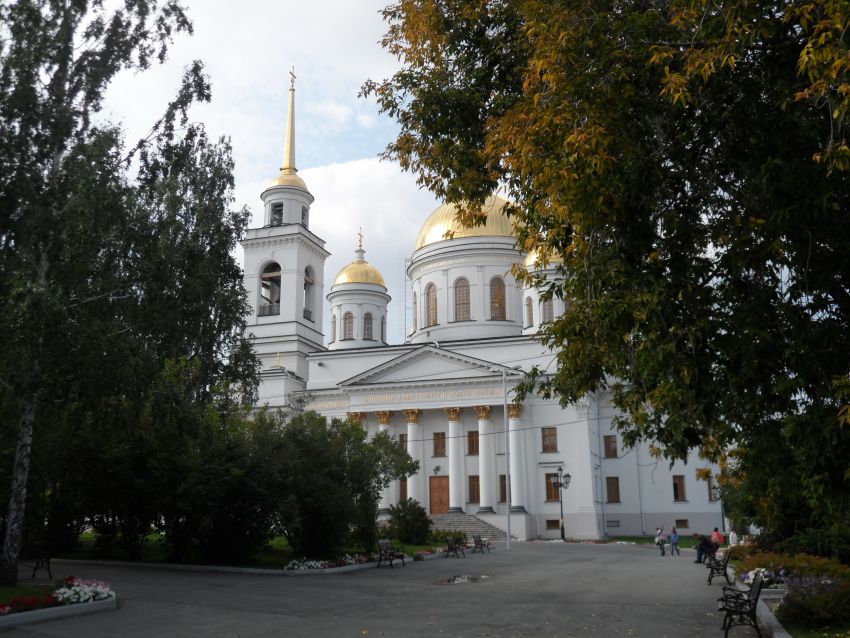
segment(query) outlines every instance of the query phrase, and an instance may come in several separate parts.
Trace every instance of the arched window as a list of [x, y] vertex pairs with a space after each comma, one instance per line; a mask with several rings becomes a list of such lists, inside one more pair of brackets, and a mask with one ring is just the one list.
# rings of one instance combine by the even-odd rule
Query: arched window
[[350, 311], [343, 314], [343, 331], [342, 340], [350, 340], [354, 338], [354, 326], [353, 315]]
[[425, 303], [426, 327], [437, 325], [437, 294], [436, 287], [432, 282], [426, 286], [425, 293], [426, 298]]
[[371, 313], [366, 313], [364, 316], [363, 331], [363, 335], [364, 340], [373, 340], [373, 318]]
[[272, 262], [265, 267], [261, 275], [260, 296], [260, 301], [258, 311], [258, 316], [280, 315], [281, 270], [280, 266], [276, 263]]
[[305, 269], [304, 276], [304, 284], [303, 288], [304, 292], [303, 299], [303, 314], [304, 318], [310, 321], [313, 321], [313, 303], [314, 279], [312, 270], [309, 266]]
[[335, 313], [333, 316], [332, 314], [331, 329], [331, 342], [332, 342], [336, 341], [337, 323], [337, 319]]
[[553, 303], [551, 299], [546, 299], [541, 302], [541, 323], [553, 323]]
[[460, 278], [455, 281], [454, 287], [455, 321], [466, 321], [470, 320], [470, 292], [469, 283], [466, 278]]
[[416, 331], [418, 324], [418, 320], [417, 315], [418, 309], [417, 300], [417, 296], [414, 291], [412, 299], [412, 330]]
[[503, 280], [498, 277], [494, 277], [490, 283], [490, 311], [492, 320], [503, 320], [506, 318], [505, 309], [505, 285]]
[[382, 315], [381, 322], [381, 341], [386, 344], [386, 317]]
[[526, 299], [526, 326], [524, 327], [529, 327], [533, 326], [534, 322], [533, 313], [533, 302], [531, 296]]
[[271, 207], [269, 225], [272, 226], [278, 226], [282, 225], [283, 217], [283, 202], [272, 203]]

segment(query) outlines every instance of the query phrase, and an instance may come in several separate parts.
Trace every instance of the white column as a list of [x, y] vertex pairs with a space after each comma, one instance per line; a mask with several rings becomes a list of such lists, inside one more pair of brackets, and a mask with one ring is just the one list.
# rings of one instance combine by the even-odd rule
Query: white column
[[[397, 504], [398, 498], [398, 481], [392, 481], [390, 485], [383, 490], [380, 504], [378, 514], [389, 514], [389, 509], [391, 505]], [[376, 414], [378, 421], [378, 432], [386, 432], [391, 428], [390, 423], [392, 415], [392, 411], [378, 411]]]
[[422, 506], [427, 508], [427, 501], [423, 496], [423, 478], [425, 470], [422, 457], [422, 433], [418, 423], [423, 410], [415, 409], [410, 410], [404, 410], [407, 423], [407, 450], [409, 455], [415, 460], [420, 461], [420, 467], [418, 472], [407, 479], [407, 496], [419, 502]]
[[527, 492], [526, 487], [527, 478], [524, 466], [524, 453], [522, 425], [520, 419], [522, 406], [512, 404], [508, 406], [510, 447], [511, 449], [510, 460], [511, 488], [511, 512], [520, 513], [526, 513], [525, 505]]
[[463, 430], [460, 420], [463, 408], [444, 408], [448, 418], [449, 430], [448, 434], [449, 480], [449, 512], [463, 512], [463, 482], [465, 478], [463, 464]]
[[491, 412], [491, 406], [476, 406], [475, 410], [478, 416], [479, 446], [479, 480], [480, 500], [478, 513], [494, 513], [496, 482], [495, 455], [495, 443], [492, 425], [490, 420]]

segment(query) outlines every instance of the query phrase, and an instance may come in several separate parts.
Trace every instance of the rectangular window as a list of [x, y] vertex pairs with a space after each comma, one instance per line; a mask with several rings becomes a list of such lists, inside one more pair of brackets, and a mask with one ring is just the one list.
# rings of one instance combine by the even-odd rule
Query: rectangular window
[[400, 496], [399, 495], [400, 502], [406, 501], [408, 497], [407, 494], [407, 478], [403, 479], [400, 479], [399, 484], [400, 482], [400, 488], [399, 492]]
[[618, 455], [617, 450], [617, 442], [616, 435], [605, 435], [604, 438], [604, 452], [605, 458], [617, 458]]
[[606, 523], [606, 527], [615, 528], [621, 527], [620, 526], [620, 521], [618, 520], [607, 520]]
[[686, 501], [685, 482], [685, 475], [675, 475], [672, 477], [673, 481], [673, 495], [674, 501]]
[[719, 496], [719, 490], [716, 489], [716, 483], [713, 476], [709, 476], [707, 481], [708, 497], [708, 502], [714, 502], [719, 500], [715, 495]]
[[606, 477], [606, 485], [607, 503], [621, 503], [619, 488], [619, 477]]
[[679, 529], [688, 529], [689, 527], [689, 523], [688, 519], [676, 519], [675, 522], [675, 526]]
[[557, 439], [557, 428], [553, 427], [545, 427], [541, 429], [542, 435], [542, 452], [558, 452]]
[[557, 519], [546, 519], [546, 530], [556, 530], [560, 529], [560, 521]]
[[406, 450], [407, 448], [407, 435], [406, 433], [404, 434], [399, 434], [399, 444], [402, 448]]
[[558, 479], [557, 473], [545, 473], [546, 491], [546, 501], [559, 501], [559, 486], [553, 483], [553, 478], [556, 482]]
[[499, 503], [506, 503], [507, 499], [506, 475], [502, 474], [499, 477]]
[[467, 433], [468, 455], [475, 456], [479, 455], [479, 431], [471, 431]]
[[442, 457], [446, 455], [446, 438], [445, 432], [436, 432], [433, 436], [433, 457]]
[[480, 503], [480, 483], [478, 475], [470, 475], [468, 478], [469, 495], [468, 502], [471, 503]]

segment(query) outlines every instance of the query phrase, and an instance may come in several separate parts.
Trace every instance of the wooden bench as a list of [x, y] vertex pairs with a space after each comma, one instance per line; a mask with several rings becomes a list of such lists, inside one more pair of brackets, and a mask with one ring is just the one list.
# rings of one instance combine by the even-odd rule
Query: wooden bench
[[749, 590], [739, 590], [734, 587], [723, 587], [723, 594], [718, 600], [718, 609], [725, 613], [723, 624], [721, 628], [726, 630], [724, 636], [728, 638], [729, 630], [734, 626], [748, 625], [753, 627], [760, 638], [762, 635], [758, 623], [757, 608], [763, 581], [761, 572], [758, 572], [755, 576]]
[[734, 583], [729, 579], [728, 570], [728, 566], [731, 555], [731, 551], [727, 550], [722, 559], [717, 557], [716, 553], [709, 556], [706, 560], [706, 566], [709, 571], [707, 581], [710, 586], [714, 577], [721, 576], [725, 578], [728, 585], [732, 585]]
[[444, 558], [447, 558], [451, 553], [457, 558], [461, 557], [457, 554], [460, 552], [465, 558], [465, 549], [462, 543], [458, 543], [454, 537], [450, 536], [446, 537], [447, 545], [445, 551]]
[[482, 539], [481, 535], [474, 534], [472, 537], [474, 546], [470, 553], [478, 552], [483, 554], [485, 550], [489, 553], [491, 550], [491, 546], [490, 542], [485, 539]]
[[377, 567], [380, 567], [383, 562], [389, 562], [391, 569], [393, 566], [393, 560], [401, 560], [403, 566], [405, 566], [405, 555], [403, 550], [400, 550], [394, 547], [392, 540], [388, 539], [380, 539], [377, 541], [379, 553], [379, 558]]

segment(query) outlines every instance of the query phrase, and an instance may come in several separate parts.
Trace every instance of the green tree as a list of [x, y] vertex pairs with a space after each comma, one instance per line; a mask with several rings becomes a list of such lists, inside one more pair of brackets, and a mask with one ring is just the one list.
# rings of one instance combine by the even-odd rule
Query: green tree
[[[215, 405], [224, 412], [252, 396], [257, 364], [243, 336], [245, 303], [240, 271], [230, 254], [249, 217], [246, 209], [232, 211], [232, 162], [227, 141], [210, 142], [201, 126], [188, 122], [187, 110], [194, 101], [210, 99], [209, 84], [198, 62], [187, 70], [178, 93], [145, 139], [128, 149], [117, 126], [103, 122], [99, 114], [105, 88], [118, 71], [129, 69], [142, 70], [163, 59], [172, 35], [192, 28], [177, 0], [130, 0], [110, 10], [95, 0], [22, 0], [0, 5], [0, 330], [9, 337], [0, 340], [0, 388], [3, 418], [11, 420], [17, 443], [7, 477], [11, 485], [0, 562], [0, 581], [15, 582], [33, 443], [45, 446], [38, 481], [56, 512], [78, 513], [96, 497], [114, 496], [99, 510], [84, 512], [124, 526], [127, 540], [143, 534], [156, 512], [143, 496], [150, 467], [142, 455], [149, 430], [136, 430], [143, 417], [139, 407], [154, 405], [150, 422], [157, 422], [156, 384], [168, 374], [168, 366], [193, 361], [192, 385], [179, 400]], [[80, 467], [98, 476], [100, 493], [80, 494]], [[118, 497], [110, 486], [133, 488]]]
[[[850, 514], [850, 430], [840, 424], [837, 380], [847, 379], [850, 347], [850, 237], [846, 131], [848, 96], [848, 2], [708, 1], [622, 2], [403, 0], [384, 10], [389, 29], [383, 45], [400, 58], [403, 68], [387, 80], [366, 82], [363, 91], [399, 122], [401, 132], [385, 151], [439, 196], [461, 204], [463, 221], [473, 224], [484, 197], [499, 186], [511, 197], [522, 249], [563, 256], [558, 281], [536, 282], [569, 302], [567, 312], [541, 334], [557, 356], [556, 374], [533, 376], [528, 387], [571, 403], [588, 392], [609, 391], [624, 415], [616, 421], [628, 444], [648, 438], [658, 455], [683, 459], [694, 446], [711, 459], [721, 459], [731, 445], [743, 450], [734, 467], [750, 479], [779, 477], [791, 466], [801, 473], [792, 485], [775, 481], [750, 516], [781, 527], [847, 525]], [[773, 441], [783, 453], [758, 454]]]
[[305, 557], [320, 558], [333, 557], [354, 542], [369, 552], [375, 542], [377, 512], [382, 490], [392, 481], [410, 476], [416, 472], [418, 465], [402, 448], [385, 433], [380, 433], [367, 442], [365, 430], [358, 423], [334, 420], [329, 425], [325, 418], [313, 412], [295, 415], [283, 428], [278, 467], [282, 478], [279, 506], [280, 524], [291, 546]]

